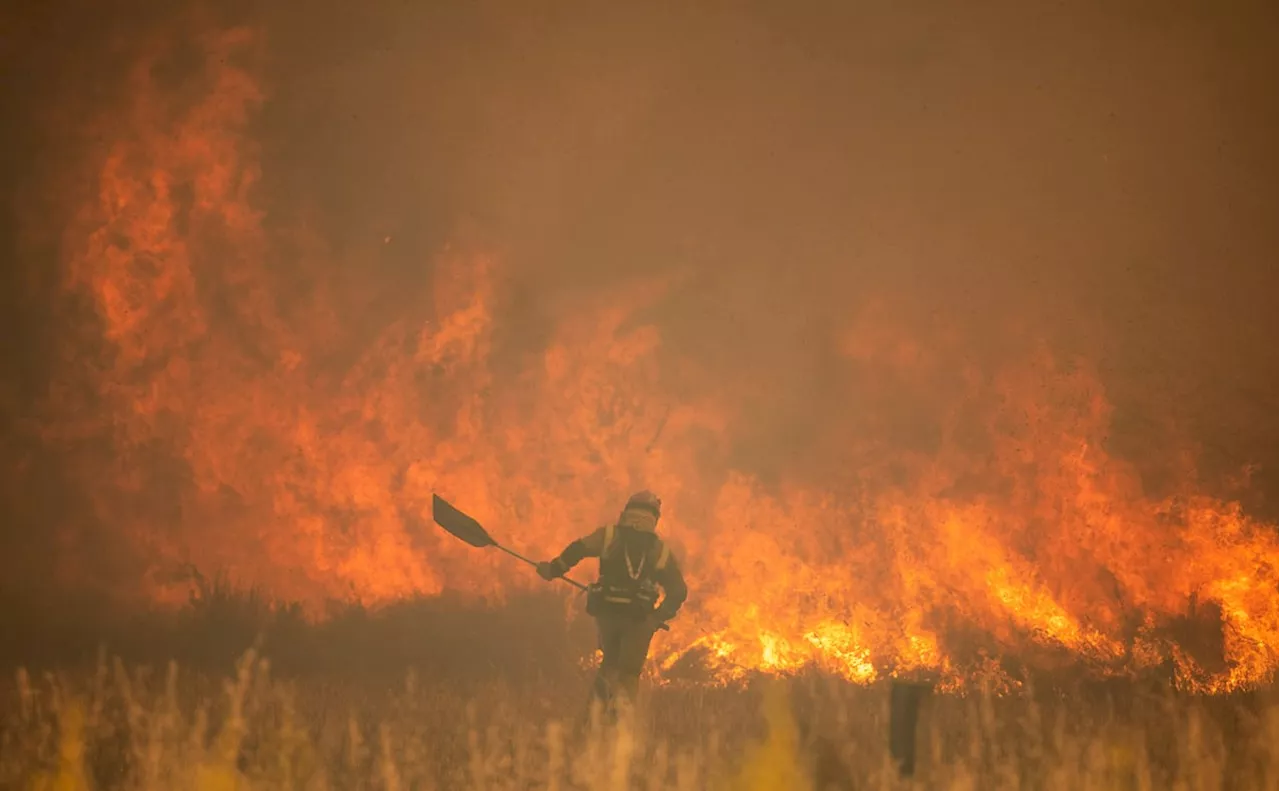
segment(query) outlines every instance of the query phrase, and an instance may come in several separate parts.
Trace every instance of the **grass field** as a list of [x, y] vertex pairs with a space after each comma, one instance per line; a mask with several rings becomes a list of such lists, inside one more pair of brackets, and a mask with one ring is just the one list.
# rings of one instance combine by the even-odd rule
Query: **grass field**
[[[0, 788], [99, 789], [817, 789], [821, 788], [1062, 789], [1268, 789], [1277, 787], [1277, 688], [1210, 698], [1183, 696], [1156, 682], [1092, 682], [1066, 674], [1013, 695], [931, 695], [922, 704], [916, 776], [900, 778], [888, 756], [888, 685], [859, 687], [814, 674], [782, 681], [757, 678], [729, 687], [690, 682], [649, 685], [631, 725], [614, 730], [594, 726], [584, 714], [590, 668], [577, 661], [590, 646], [590, 625], [581, 619], [568, 622], [549, 600], [519, 600], [500, 610], [479, 611], [448, 602], [421, 603], [374, 615], [353, 610], [317, 628], [285, 616], [262, 630], [262, 605], [246, 598], [227, 597], [181, 614], [114, 622], [81, 608], [73, 619], [7, 608], [5, 659], [13, 669], [0, 692]], [[94, 651], [92, 641], [107, 641], [111, 653]], [[258, 636], [260, 651], [243, 651]]]

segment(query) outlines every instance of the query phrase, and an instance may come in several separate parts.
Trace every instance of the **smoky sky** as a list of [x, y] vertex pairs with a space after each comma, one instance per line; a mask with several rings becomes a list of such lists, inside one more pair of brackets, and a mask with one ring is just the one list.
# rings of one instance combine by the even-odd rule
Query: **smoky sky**
[[[394, 314], [445, 244], [471, 241], [499, 251], [506, 270], [496, 362], [516, 368], [545, 341], [559, 316], [586, 308], [602, 290], [644, 278], [672, 278], [671, 294], [646, 317], [662, 326], [664, 345], [723, 371], [754, 367], [785, 383], [766, 404], [772, 451], [787, 433], [813, 431], [814, 406], [834, 397], [823, 343], [855, 306], [879, 296], [909, 323], [962, 325], [973, 357], [998, 356], [1012, 333], [1028, 332], [1095, 363], [1117, 408], [1117, 425], [1141, 426], [1151, 412], [1168, 413], [1190, 433], [1210, 471], [1258, 467], [1245, 505], [1275, 519], [1277, 418], [1275, 212], [1274, 9], [1263, 3], [1126, 2], [1034, 3], [871, 2], [586, 4], [325, 2], [207, 5], [194, 14], [173, 5], [54, 3], [6, 15], [0, 35], [5, 131], [0, 161], [5, 197], [0, 238], [9, 260], [2, 286], [7, 543], [33, 553], [51, 552], [41, 525], [76, 506], [57, 465], [30, 436], [64, 314], [56, 296], [62, 219], [94, 188], [84, 179], [102, 128], [94, 125], [128, 90], [123, 77], [145, 36], [241, 23], [266, 31], [256, 70], [268, 97], [251, 125], [264, 170], [260, 200], [269, 225], [297, 223], [299, 206], [334, 249], [364, 262], [350, 277], [370, 285], [369, 316]], [[179, 55], [165, 65], [180, 84], [186, 67]]]

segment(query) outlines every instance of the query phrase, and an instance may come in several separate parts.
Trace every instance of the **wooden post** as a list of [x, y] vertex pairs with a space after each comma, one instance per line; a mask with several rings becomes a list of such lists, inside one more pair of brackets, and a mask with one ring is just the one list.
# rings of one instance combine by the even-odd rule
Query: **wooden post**
[[924, 697], [930, 690], [932, 686], [921, 683], [895, 679], [891, 682], [890, 693], [889, 741], [890, 754], [897, 764], [901, 776], [908, 777], [914, 775], [916, 758], [917, 729], [920, 707]]

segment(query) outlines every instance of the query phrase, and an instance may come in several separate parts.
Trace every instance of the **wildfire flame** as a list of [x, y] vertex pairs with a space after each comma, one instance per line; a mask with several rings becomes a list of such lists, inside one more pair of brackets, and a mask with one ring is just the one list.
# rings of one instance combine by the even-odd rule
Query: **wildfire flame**
[[[958, 339], [910, 337], [885, 311], [852, 308], [839, 340], [850, 400], [792, 473], [770, 481], [733, 462], [734, 437], [749, 418], [732, 377], [713, 378], [664, 347], [661, 329], [639, 318], [666, 293], [661, 281], [620, 289], [562, 322], [535, 363], [512, 375], [491, 364], [503, 262], [468, 250], [442, 250], [414, 307], [385, 322], [316, 237], [272, 229], [258, 203], [259, 155], [245, 129], [266, 97], [243, 58], [260, 43], [255, 33], [238, 30], [207, 39], [199, 99], [179, 102], [139, 62], [97, 178], [97, 201], [80, 209], [65, 236], [65, 290], [93, 306], [89, 331], [69, 337], [58, 385], [51, 391], [49, 439], [67, 448], [97, 512], [148, 565], [140, 591], [157, 602], [184, 598], [181, 567], [223, 568], [279, 597], [314, 604], [350, 597], [371, 604], [454, 589], [489, 598], [542, 582], [431, 528], [430, 494], [444, 495], [523, 551], [544, 557], [614, 515], [628, 493], [647, 486], [664, 497], [663, 533], [676, 546], [693, 590], [686, 612], [657, 643], [664, 669], [696, 649], [726, 677], [747, 670], [791, 671], [816, 662], [861, 682], [889, 673], [927, 671], [954, 679], [1002, 654], [1034, 652], [1117, 674], [1172, 660], [1184, 685], [1211, 691], [1239, 687], [1269, 677], [1277, 667], [1277, 532], [1228, 503], [1198, 493], [1190, 476], [1170, 494], [1148, 495], [1133, 465], [1107, 451], [1111, 412], [1097, 376], [1082, 362], [1056, 359], [1046, 348], [993, 370], [965, 362]], [[1175, 630], [1192, 605], [1220, 612], [1223, 663], [1200, 661]], [[920, 427], [893, 424], [904, 399], [933, 419]]]

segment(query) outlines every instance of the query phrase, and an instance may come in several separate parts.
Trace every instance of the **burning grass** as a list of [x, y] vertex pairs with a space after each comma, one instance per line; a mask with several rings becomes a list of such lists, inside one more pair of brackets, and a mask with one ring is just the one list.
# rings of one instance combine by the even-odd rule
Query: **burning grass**
[[[290, 181], [297, 130], [313, 126], [305, 82], [292, 84], [269, 22], [215, 29], [205, 14], [185, 14], [142, 35], [110, 36], [112, 69], [58, 98], [57, 130], [84, 129], [83, 140], [51, 156], [50, 211], [32, 211], [23, 238], [57, 240], [49, 343], [46, 388], [20, 426], [39, 453], [12, 464], [11, 491], [57, 491], [20, 529], [51, 538], [54, 583], [141, 606], [182, 603], [193, 565], [233, 569], [239, 580], [308, 608], [281, 608], [213, 586], [181, 613], [119, 617], [88, 602], [0, 602], [0, 660], [14, 669], [3, 729], [2, 785], [45, 779], [52, 787], [215, 788], [625, 787], [804, 787], [817, 774], [888, 787], [887, 673], [925, 673], [961, 692], [933, 697], [924, 716], [921, 774], [932, 787], [1275, 787], [1278, 537], [1271, 510], [1251, 512], [1249, 476], [1202, 459], [1202, 446], [1226, 440], [1160, 405], [1217, 377], [1211, 366], [1172, 389], [1173, 365], [1118, 353], [1140, 316], [1181, 302], [1124, 301], [1114, 329], [1077, 330], [1099, 298], [1072, 236], [1069, 281], [1091, 284], [1079, 306], [1052, 284], [1041, 289], [921, 289], [923, 273], [956, 271], [968, 285], [988, 271], [948, 250], [934, 271], [924, 247], [900, 268], [859, 230], [840, 244], [781, 212], [760, 236], [744, 234], [737, 200], [694, 202], [687, 226], [650, 229], [697, 242], [670, 263], [630, 247], [590, 249], [596, 207], [523, 239], [490, 222], [430, 251], [319, 210], [311, 180]], [[583, 702], [592, 629], [535, 579], [430, 528], [432, 496], [443, 495], [539, 558], [614, 516], [622, 498], [643, 487], [664, 496], [663, 533], [684, 565], [694, 596], [653, 650], [667, 683], [655, 685], [636, 729], [620, 740], [571, 724]], [[428, 199], [412, 188], [399, 222], [381, 217], [368, 228], [440, 226], [487, 203]], [[457, 93], [515, 130], [491, 49], [481, 48], [487, 78]], [[973, 255], [1037, 273], [1050, 249], [997, 246], [978, 233]], [[561, 205], [566, 182], [535, 132], [530, 149], [553, 175], [535, 201]], [[347, 150], [316, 149], [321, 170], [391, 142], [385, 129]], [[1133, 240], [1098, 234], [1124, 261], [1167, 216], [1163, 208]], [[485, 166], [504, 207], [522, 179]], [[336, 185], [344, 195], [393, 184], [375, 175]], [[1043, 318], [1047, 304], [1071, 318], [1070, 332]], [[448, 174], [410, 168], [413, 181], [449, 182]], [[609, 274], [614, 252], [642, 265]], [[1161, 331], [1160, 355], [1185, 356]], [[1194, 293], [1197, 316], [1216, 301]], [[779, 689], [761, 673], [793, 677]]]
[[[23, 638], [33, 663], [15, 666], [0, 692], [1, 787], [72, 789], [272, 789], [295, 788], [388, 789], [822, 788], [827, 782], [850, 788], [920, 788], [897, 776], [888, 753], [889, 686], [884, 683], [861, 686], [810, 672], [781, 681], [754, 675], [727, 687], [679, 681], [648, 686], [634, 729], [616, 733], [592, 726], [584, 715], [589, 668], [575, 661], [590, 644], [589, 623], [564, 620], [547, 600], [521, 599], [502, 610], [465, 609], [454, 602], [425, 602], [382, 613], [352, 611], [315, 626], [276, 613], [272, 628], [262, 632], [263, 602], [225, 592], [179, 614], [111, 622], [93, 614], [98, 629], [64, 620], [60, 629], [77, 629], [82, 647], [92, 639], [113, 640], [110, 651], [85, 656], [50, 619], [42, 632], [29, 623]], [[1061, 676], [1037, 678], [1012, 695], [982, 692], [926, 697], [921, 710], [916, 781], [929, 788], [1274, 788], [1278, 780], [1276, 686], [1224, 696], [1189, 696], [1151, 678], [1098, 682]], [[25, 648], [10, 643], [8, 660], [16, 663]], [[256, 632], [259, 648], [239, 653]], [[160, 658], [165, 652], [185, 658], [182, 664]]]
[[[527, 249], [482, 226], [431, 249], [402, 249], [381, 232], [344, 241], [346, 222], [318, 222], [311, 199], [290, 189], [275, 129], [297, 97], [289, 81], [271, 84], [274, 34], [254, 25], [213, 29], [192, 17], [121, 52], [116, 101], [85, 111], [94, 142], [65, 174], [70, 189], [40, 230], [59, 242], [48, 386], [27, 426], [48, 465], [56, 579], [128, 602], [182, 603], [191, 564], [235, 570], [236, 579], [319, 612], [332, 599], [382, 605], [451, 593], [491, 599], [523, 595], [543, 584], [431, 527], [433, 497], [446, 497], [521, 552], [542, 558], [613, 517], [628, 494], [646, 487], [663, 496], [662, 528], [695, 593], [653, 654], [668, 667], [715, 658], [724, 675], [794, 672], [815, 662], [853, 682], [877, 682], [889, 668], [934, 674], [961, 686], [989, 656], [1123, 677], [1175, 668], [1180, 689], [1221, 693], [1265, 684], [1277, 671], [1277, 535], [1270, 513], [1245, 509], [1255, 492], [1236, 465], [1204, 464], [1197, 433], [1160, 407], [1167, 384], [1117, 400], [1128, 375], [1111, 360], [1114, 341], [1078, 343], [1044, 323], [1034, 303], [1014, 299], [987, 323], [966, 298], [923, 299], [914, 275], [900, 289], [838, 274], [862, 257], [863, 241], [812, 262], [787, 218], [779, 217], [780, 245], [759, 272], [721, 255], [610, 273], [613, 261], [578, 250]], [[543, 268], [562, 255], [603, 273], [599, 282], [552, 285]], [[425, 633], [405, 614], [383, 664], [402, 667]], [[312, 659], [314, 639], [284, 622], [273, 660]], [[207, 652], [204, 634], [192, 632], [152, 662]], [[41, 479], [43, 464], [15, 463], [15, 493]], [[722, 269], [743, 287], [722, 293], [698, 284]], [[336, 672], [371, 661], [339, 647]], [[336, 621], [367, 645], [359, 612]], [[693, 211], [694, 239], [714, 212]], [[163, 77], [175, 60], [185, 63], [182, 81]], [[410, 212], [410, 225], [450, 222]]]

